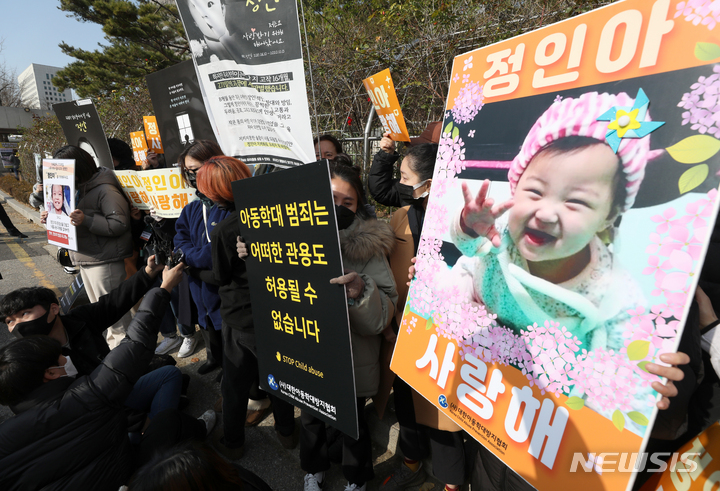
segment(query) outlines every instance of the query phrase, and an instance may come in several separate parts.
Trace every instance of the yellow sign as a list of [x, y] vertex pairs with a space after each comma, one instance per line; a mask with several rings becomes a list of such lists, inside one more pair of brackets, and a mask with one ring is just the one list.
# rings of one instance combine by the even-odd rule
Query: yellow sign
[[148, 147], [145, 138], [144, 134], [141, 130], [137, 132], [131, 132], [130, 135], [132, 145], [133, 153], [133, 157], [135, 161], [138, 166], [142, 166], [143, 163], [147, 161], [147, 157]]
[[144, 116], [143, 118], [145, 133], [147, 138], [148, 150], [160, 154], [164, 153], [163, 145], [162, 144], [158, 126], [155, 116]]
[[400, 107], [390, 73], [388, 68], [362, 81], [375, 108], [376, 112], [382, 123], [385, 131], [391, 133], [391, 140], [410, 142], [409, 134]]

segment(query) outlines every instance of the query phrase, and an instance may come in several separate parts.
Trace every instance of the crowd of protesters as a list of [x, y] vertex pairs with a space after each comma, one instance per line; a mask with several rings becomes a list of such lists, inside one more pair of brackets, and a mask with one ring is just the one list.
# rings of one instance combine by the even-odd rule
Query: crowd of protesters
[[[300, 445], [300, 466], [306, 474], [302, 485], [306, 491], [322, 490], [330, 463], [325, 423], [303, 410], [296, 424], [293, 405], [260, 390], [250, 291], [244, 259], [249, 252], [240, 235], [230, 182], [253, 177], [250, 168], [210, 141], [195, 141], [182, 152], [178, 163], [186, 183], [195, 189], [198, 198], [186, 206], [177, 220], [161, 219], [151, 210], [146, 216], [131, 207], [111, 171], [96, 166], [90, 154], [75, 146], [59, 148], [54, 157], [76, 160], [77, 207], [68, 214], [78, 233], [78, 249], [71, 258], [79, 268], [91, 303], [62, 314], [54, 292], [42, 287], [18, 289], [0, 300], [0, 318], [17, 339], [0, 350], [0, 404], [9, 406], [16, 415], [0, 426], [0, 489], [128, 489], [268, 489], [267, 485], [237, 464], [227, 464], [216, 452], [233, 462], [253, 451], [245, 443], [245, 429], [273, 411], [277, 440], [288, 450]], [[359, 438], [340, 435], [346, 491], [365, 490], [374, 475], [371, 437], [365, 413], [367, 399], [377, 395], [406, 305], [408, 272], [418, 251], [438, 147], [440, 123], [433, 123], [401, 156], [387, 133], [381, 141], [369, 174], [369, 194], [380, 204], [397, 208], [389, 224], [376, 218], [359, 171], [336, 138], [326, 134], [315, 140], [317, 159], [328, 159], [345, 275], [330, 281], [345, 289], [348, 299], [357, 399]], [[463, 441], [469, 437], [396, 377], [391, 383], [400, 430], [398, 444], [403, 460], [391, 475], [381, 477], [383, 490], [392, 491], [419, 486], [428, 478], [422, 462], [431, 457], [433, 473], [451, 491], [471, 481], [483, 490], [533, 489], [485, 448], [469, 456]], [[720, 279], [710, 261], [703, 274], [707, 295], [699, 288], [678, 353], [662, 355], [669, 367], [656, 366], [655, 373], [668, 378], [668, 384], [653, 386], [664, 398], [658, 404], [662, 411], [653, 431], [650, 447], [674, 450], [718, 418], [717, 350], [701, 328], [714, 328], [718, 323], [713, 306], [720, 291]], [[197, 371], [201, 376], [217, 371], [223, 397], [198, 420], [181, 411], [187, 381], [167, 355], [177, 349], [180, 357], [190, 356], [198, 348], [197, 324], [206, 348], [207, 360]], [[139, 250], [138, 236], [145, 230], [154, 238], [151, 242], [182, 253], [182, 263], [164, 267], [149, 246]], [[119, 141], [111, 142], [116, 169], [134, 168], [128, 146]], [[223, 435], [212, 448], [202, 442], [213, 429], [218, 411], [223, 413]], [[156, 154], [143, 169], [166, 166]], [[716, 233], [710, 246], [720, 244]]]

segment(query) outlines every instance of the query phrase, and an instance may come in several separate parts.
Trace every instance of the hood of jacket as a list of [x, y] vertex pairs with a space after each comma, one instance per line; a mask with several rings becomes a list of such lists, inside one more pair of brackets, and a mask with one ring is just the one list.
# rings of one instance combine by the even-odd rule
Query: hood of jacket
[[82, 196], [86, 195], [91, 190], [103, 184], [109, 184], [113, 185], [119, 189], [122, 190], [118, 182], [114, 172], [104, 167], [100, 167], [96, 173], [85, 183], [77, 186], [80, 191]]
[[395, 245], [395, 234], [391, 228], [387, 223], [374, 219], [363, 220], [357, 217], [352, 224], [346, 229], [339, 231], [341, 249], [343, 258], [351, 262], [365, 262], [375, 256], [381, 256], [385, 257], [389, 256]]

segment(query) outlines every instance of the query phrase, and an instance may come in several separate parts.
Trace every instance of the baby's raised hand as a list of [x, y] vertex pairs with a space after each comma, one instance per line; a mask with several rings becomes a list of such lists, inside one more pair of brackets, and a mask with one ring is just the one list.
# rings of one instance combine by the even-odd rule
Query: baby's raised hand
[[480, 189], [474, 198], [465, 182], [462, 184], [462, 188], [465, 204], [461, 214], [460, 223], [463, 232], [473, 237], [482, 236], [488, 239], [495, 247], [499, 247], [501, 242], [501, 238], [500, 234], [495, 226], [495, 221], [504, 213], [514, 205], [512, 200], [496, 204], [493, 199], [487, 197], [490, 181], [486, 179], [482, 184]]

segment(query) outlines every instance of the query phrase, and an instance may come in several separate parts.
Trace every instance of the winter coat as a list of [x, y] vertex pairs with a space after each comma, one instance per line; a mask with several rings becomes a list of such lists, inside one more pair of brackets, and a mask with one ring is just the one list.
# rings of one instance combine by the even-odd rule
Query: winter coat
[[212, 281], [212, 251], [210, 236], [215, 226], [228, 216], [229, 210], [215, 206], [205, 209], [205, 218], [203, 212], [203, 203], [199, 200], [195, 200], [184, 207], [176, 223], [175, 249], [181, 249], [185, 256], [185, 261], [192, 271], [189, 280], [192, 298], [198, 309], [198, 324], [204, 328], [208, 327], [207, 318], [210, 319], [215, 330], [221, 330], [222, 322], [220, 311], [221, 303], [217, 284], [212, 284], [207, 281]]
[[344, 270], [356, 271], [365, 283], [364, 292], [348, 308], [350, 322], [354, 368], [357, 397], [369, 397], [377, 393], [380, 374], [380, 357], [381, 333], [388, 327], [394, 315], [398, 297], [395, 283], [387, 258], [394, 246], [395, 237], [388, 224], [375, 220], [363, 220], [356, 218], [349, 228], [339, 231]]
[[110, 351], [103, 332], [120, 319], [148, 292], [156, 281], [146, 273], [144, 268], [107, 294], [100, 297], [97, 302], [75, 308], [67, 314], [60, 317], [68, 337], [68, 345], [63, 348], [62, 352], [64, 356], [70, 356], [80, 375], [88, 375], [97, 368]]
[[255, 333], [247, 272], [244, 260], [240, 259], [237, 254], [236, 238], [240, 235], [240, 231], [237, 211], [234, 211], [216, 226], [211, 235], [213, 272], [215, 278], [220, 285], [219, 292], [221, 299], [221, 311], [223, 322], [229, 327], [236, 330], [235, 334], [241, 344], [256, 354]]
[[381, 149], [375, 154], [369, 174], [368, 179], [368, 190], [372, 197], [379, 203], [388, 206], [399, 207], [404, 206], [408, 203], [403, 202], [395, 186], [400, 181], [397, 179], [393, 179], [393, 167], [400, 155], [396, 152], [390, 154]]
[[43, 383], [18, 405], [10, 408], [17, 415], [0, 425], [0, 489], [9, 491], [14, 490], [63, 489], [74, 490], [116, 491], [121, 485], [126, 484], [133, 470], [133, 451], [127, 435], [127, 420], [123, 406], [135, 383], [145, 372], [154, 353], [159, 326], [170, 298], [166, 290], [157, 287], [147, 294], [128, 329], [126, 338], [106, 356], [102, 364], [95, 369], [90, 376], [81, 376], [76, 379], [64, 377]]
[[78, 197], [76, 207], [84, 213], [85, 217], [82, 223], [76, 227], [78, 251], [69, 253], [74, 264], [80, 266], [91, 266], [120, 261], [133, 255], [133, 247], [130, 223], [129, 204], [122, 191], [113, 172], [104, 168], [100, 168], [86, 183], [77, 186]]

